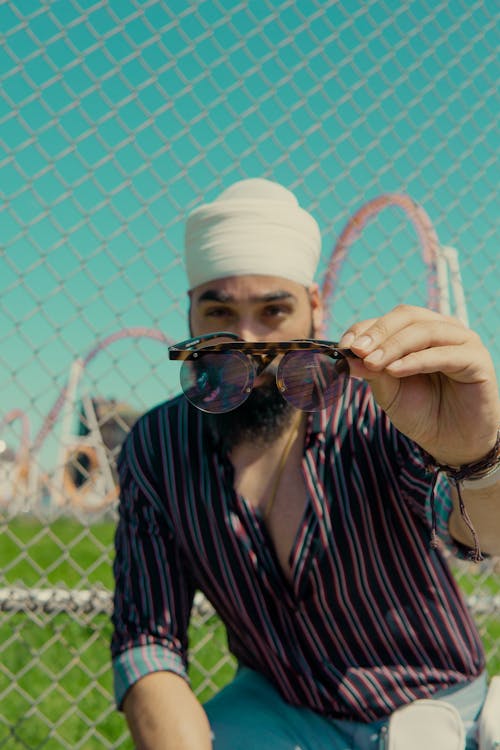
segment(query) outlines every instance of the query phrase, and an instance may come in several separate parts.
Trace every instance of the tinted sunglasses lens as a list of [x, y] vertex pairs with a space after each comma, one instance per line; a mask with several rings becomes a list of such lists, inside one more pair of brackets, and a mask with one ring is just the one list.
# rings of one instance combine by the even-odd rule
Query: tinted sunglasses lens
[[214, 353], [198, 351], [191, 359], [183, 361], [180, 372], [181, 385], [185, 395], [194, 406], [205, 412], [220, 413], [231, 411], [240, 405], [248, 398], [253, 386], [253, 367], [250, 360], [241, 352], [218, 352]]
[[280, 392], [296, 408], [305, 411], [318, 411], [330, 406], [343, 395], [349, 374], [349, 368], [346, 358], [341, 355], [336, 359], [316, 351], [289, 351], [283, 357], [278, 368], [277, 381]]

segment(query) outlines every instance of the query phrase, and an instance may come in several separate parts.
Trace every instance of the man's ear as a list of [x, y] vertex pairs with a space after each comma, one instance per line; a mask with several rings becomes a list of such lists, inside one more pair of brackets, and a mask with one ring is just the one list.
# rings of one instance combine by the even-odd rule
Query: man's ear
[[324, 312], [322, 296], [319, 287], [317, 283], [313, 283], [308, 289], [310, 300], [312, 315], [312, 325], [315, 337], [318, 337], [321, 333], [323, 321], [323, 312]]

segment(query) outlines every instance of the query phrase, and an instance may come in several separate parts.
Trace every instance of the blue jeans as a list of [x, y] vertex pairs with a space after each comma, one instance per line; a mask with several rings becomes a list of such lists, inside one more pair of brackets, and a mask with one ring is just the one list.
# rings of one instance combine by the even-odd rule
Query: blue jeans
[[[204, 705], [214, 736], [214, 750], [382, 750], [383, 744], [380, 733], [388, 720], [367, 723], [328, 719], [308, 709], [291, 706], [284, 701], [271, 683], [259, 674], [243, 666], [238, 671], [235, 679]], [[476, 750], [477, 746], [475, 739], [476, 722], [486, 695], [486, 676], [482, 676], [465, 687], [442, 691], [434, 697], [453, 704], [460, 713], [467, 732], [466, 750]]]

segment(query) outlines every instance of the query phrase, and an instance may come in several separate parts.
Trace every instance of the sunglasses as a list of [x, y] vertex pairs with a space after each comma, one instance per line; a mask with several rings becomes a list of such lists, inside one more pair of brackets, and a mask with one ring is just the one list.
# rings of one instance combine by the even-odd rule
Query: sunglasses
[[245, 402], [253, 389], [255, 378], [276, 360], [275, 374], [277, 387], [282, 396], [296, 408], [303, 411], [319, 411], [334, 404], [344, 392], [349, 374], [348, 358], [357, 358], [349, 349], [339, 349], [337, 343], [311, 339], [304, 339], [281, 342], [245, 342], [235, 334], [227, 332], [217, 332], [194, 338], [169, 346], [169, 359], [181, 361], [180, 380], [182, 389], [186, 397], [197, 408], [208, 413], [222, 413], [231, 411]]

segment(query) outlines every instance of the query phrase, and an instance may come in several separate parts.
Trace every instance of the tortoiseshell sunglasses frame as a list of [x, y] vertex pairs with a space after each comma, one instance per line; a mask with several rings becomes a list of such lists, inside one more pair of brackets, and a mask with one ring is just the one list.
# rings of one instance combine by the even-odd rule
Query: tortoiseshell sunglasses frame
[[[318, 411], [314, 404], [297, 403], [297, 398], [292, 398], [284, 377], [280, 376], [281, 368], [289, 354], [293, 359], [293, 353], [308, 352], [320, 354], [338, 363], [346, 363], [348, 358], [358, 358], [350, 349], [341, 349], [336, 342], [312, 339], [299, 339], [276, 342], [250, 342], [240, 339], [235, 333], [220, 331], [192, 338], [168, 347], [169, 358], [185, 364], [203, 361], [203, 354], [237, 355], [247, 361], [253, 370], [249, 385], [246, 381], [244, 390], [238, 396], [236, 402], [230, 403], [228, 408], [208, 408], [203, 397], [200, 402], [192, 396], [190, 388], [186, 389], [181, 377], [181, 383], [185, 394], [195, 407], [207, 412], [220, 413], [230, 411], [245, 402], [253, 388], [254, 378], [270, 365], [277, 356], [283, 355], [276, 373], [276, 384], [283, 397], [299, 409], [306, 411]], [[230, 339], [220, 343], [210, 345], [210, 341], [221, 338]]]
[[[241, 340], [235, 333], [222, 331], [203, 335], [186, 340], [170, 346], [168, 350], [170, 360], [184, 361], [197, 358], [199, 352], [212, 353], [222, 353], [230, 351], [240, 351], [245, 354], [260, 359], [260, 367], [264, 367], [280, 353], [303, 350], [318, 351], [333, 359], [348, 358], [359, 358], [349, 349], [340, 348], [338, 343], [329, 341], [313, 339], [299, 339], [277, 342], [249, 342]], [[218, 338], [230, 338], [232, 341], [226, 341], [218, 344], [203, 346], [197, 350], [198, 345]]]

